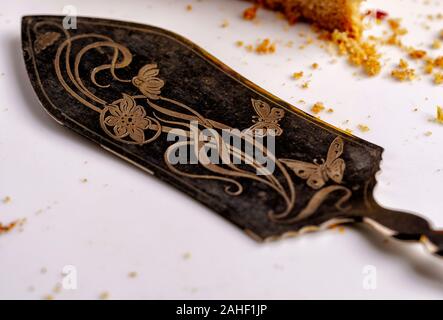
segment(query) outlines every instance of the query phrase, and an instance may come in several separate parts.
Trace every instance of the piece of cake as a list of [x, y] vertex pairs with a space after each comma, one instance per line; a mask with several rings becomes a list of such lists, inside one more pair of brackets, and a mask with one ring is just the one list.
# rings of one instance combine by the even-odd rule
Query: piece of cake
[[350, 35], [358, 38], [362, 31], [361, 15], [359, 10], [362, 0], [253, 0], [257, 3], [271, 9], [282, 12], [292, 24], [299, 20], [305, 20], [313, 23], [325, 29], [332, 31], [337, 30], [346, 32]]

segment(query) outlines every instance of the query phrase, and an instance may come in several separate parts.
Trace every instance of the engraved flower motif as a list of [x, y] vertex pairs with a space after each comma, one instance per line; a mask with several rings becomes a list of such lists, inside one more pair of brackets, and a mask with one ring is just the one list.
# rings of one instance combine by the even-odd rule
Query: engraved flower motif
[[156, 76], [159, 74], [159, 69], [157, 68], [157, 64], [149, 64], [142, 67], [139, 71], [138, 75], [132, 79], [132, 83], [141, 91], [141, 93], [150, 99], [157, 100], [161, 92], [161, 89], [164, 85], [164, 81]]
[[151, 123], [150, 119], [146, 117], [146, 112], [143, 107], [137, 105], [133, 97], [123, 93], [123, 98], [116, 101], [107, 107], [109, 112], [111, 115], [107, 116], [104, 121], [106, 125], [113, 127], [114, 134], [120, 139], [128, 136], [136, 142], [140, 144], [144, 142], [145, 138], [144, 130], [148, 129]]

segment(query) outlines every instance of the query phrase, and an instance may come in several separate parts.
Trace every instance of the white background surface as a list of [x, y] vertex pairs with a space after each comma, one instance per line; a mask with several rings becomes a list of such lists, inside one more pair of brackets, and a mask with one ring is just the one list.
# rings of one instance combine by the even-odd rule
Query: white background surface
[[[341, 57], [335, 65], [328, 62], [333, 58], [316, 44], [301, 50], [297, 47], [306, 40], [298, 36], [300, 31], [311, 32], [302, 24], [289, 29], [274, 13], [260, 12], [258, 24], [241, 20], [241, 13], [248, 4], [235, 0], [175, 1], [136, 0], [124, 1], [2, 1], [0, 20], [0, 198], [11, 196], [10, 204], [0, 203], [0, 221], [4, 223], [21, 218], [28, 218], [22, 232], [18, 230], [0, 237], [0, 298], [26, 298], [39, 299], [50, 293], [57, 299], [98, 298], [102, 292], [108, 292], [111, 298], [194, 298], [198, 299], [257, 298], [263, 299], [332, 298], [443, 298], [443, 262], [427, 254], [421, 246], [390, 241], [386, 244], [383, 238], [366, 228], [347, 228], [344, 233], [332, 230], [268, 244], [257, 244], [233, 226], [197, 203], [56, 124], [41, 108], [27, 78], [20, 50], [20, 17], [27, 14], [61, 14], [63, 5], [74, 4], [80, 15], [120, 19], [155, 25], [180, 33], [204, 48], [241, 74], [274, 94], [307, 111], [314, 102], [321, 101], [336, 110], [333, 114], [322, 114], [323, 120], [340, 127], [354, 129], [356, 134], [386, 148], [375, 197], [384, 205], [422, 213], [443, 228], [442, 182], [443, 178], [443, 126], [428, 121], [435, 115], [436, 105], [443, 104], [443, 88], [434, 86], [428, 76], [409, 84], [396, 83], [387, 76], [400, 55], [396, 49], [389, 50], [382, 75], [373, 79], [353, 75], [354, 71]], [[443, 12], [443, 1], [432, 1], [426, 6], [423, 1], [404, 0], [376, 1], [369, 0], [365, 7], [386, 9], [392, 16], [402, 17], [410, 32], [404, 42], [426, 48], [443, 26], [443, 21], [428, 23], [423, 14]], [[265, 37], [277, 41], [277, 53], [260, 57], [235, 46], [237, 39], [251, 44]], [[78, 290], [53, 293], [53, 289], [62, 279], [61, 272], [64, 265], [75, 265], [78, 271]], [[377, 290], [364, 290], [362, 270], [367, 264], [377, 267]], [[300, 70], [313, 74], [310, 89], [304, 90], [289, 75]], [[354, 128], [360, 123], [368, 125], [371, 130], [363, 134]], [[320, 63], [320, 71], [311, 71], [309, 67], [314, 62]], [[283, 46], [289, 40], [296, 42], [292, 48]], [[128, 272], [138, 272], [137, 278], [128, 278]], [[186, 4], [193, 4], [193, 11], [185, 11]], [[220, 28], [225, 19], [229, 21], [228, 28]], [[429, 137], [423, 135], [427, 130], [434, 133]], [[431, 30], [423, 28], [423, 22], [427, 22]], [[306, 105], [297, 104], [300, 99], [306, 100]]]

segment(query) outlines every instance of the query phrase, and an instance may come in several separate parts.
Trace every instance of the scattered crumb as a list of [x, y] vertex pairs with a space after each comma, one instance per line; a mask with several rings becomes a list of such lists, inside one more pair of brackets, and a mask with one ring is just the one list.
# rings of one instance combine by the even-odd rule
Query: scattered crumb
[[244, 43], [243, 41], [236, 41], [236, 46], [241, 47], [245, 44]]
[[81, 180], [82, 183], [87, 183], [88, 181], [88, 179], [86, 178], [84, 178], [82, 179]]
[[318, 63], [314, 63], [310, 66], [313, 67], [311, 68], [315, 70], [319, 68], [319, 64]]
[[409, 52], [409, 57], [413, 59], [420, 59], [424, 58], [427, 54], [427, 52], [423, 50], [415, 50], [415, 49]]
[[12, 200], [10, 196], [6, 196], [3, 200], [3, 203], [6, 204], [10, 203]]
[[437, 113], [436, 118], [437, 122], [443, 124], [443, 108], [439, 106], [437, 106]]
[[243, 18], [246, 20], [254, 20], [256, 18], [258, 9], [259, 8], [258, 5], [254, 5], [244, 10], [243, 14]]
[[431, 47], [433, 48], [431, 49], [440, 49], [442, 45], [440, 40], [434, 40], [434, 42], [433, 42]]
[[11, 231], [18, 225], [19, 221], [14, 221], [6, 225], [2, 225], [4, 224], [0, 223], [0, 234], [2, 234], [7, 233]]
[[358, 129], [362, 132], [367, 132], [371, 129], [366, 125], [360, 124], [358, 125]]
[[255, 48], [255, 52], [259, 54], [268, 54], [273, 53], [276, 51], [276, 47], [275, 43], [271, 43], [270, 39], [266, 38]]
[[427, 133], [426, 131], [424, 135], [428, 137], [432, 135], [432, 132], [431, 131], [427, 131]]
[[327, 111], [327, 113], [333, 113], [334, 111], [334, 109], [330, 108], [328, 108]]
[[187, 253], [184, 253], [182, 257], [183, 257], [184, 260], [189, 260], [191, 257], [191, 253], [189, 252], [185, 252]]
[[57, 294], [61, 292], [62, 290], [62, 285], [59, 283], [58, 283], [54, 286], [53, 291], [53, 293]]
[[398, 67], [398, 68], [403, 70], [408, 69], [409, 65], [408, 62], [403, 59], [400, 59], [400, 61]]
[[301, 86], [302, 89], [308, 89], [309, 87], [309, 82], [304, 82]]
[[105, 292], [100, 293], [99, 298], [101, 300], [105, 300], [109, 299], [110, 295], [109, 293], [105, 291]]
[[224, 20], [221, 25], [222, 28], [227, 28], [229, 25], [229, 21], [228, 20]]
[[315, 114], [317, 114], [323, 111], [325, 108], [324, 104], [322, 102], [318, 102], [316, 103], [312, 106], [311, 111]]
[[339, 227], [338, 228], [338, 232], [342, 234], [346, 233], [345, 232], [345, 227], [341, 226]]
[[54, 296], [53, 296], [49, 294], [47, 295], [46, 295], [42, 298], [45, 300], [54, 300]]
[[443, 83], [443, 73], [438, 73], [434, 74], [434, 83], [438, 85]]
[[188, 11], [192, 11], [193, 7], [191, 4], [189, 4], [186, 6], [186, 10]]
[[344, 32], [340, 32], [336, 30], [331, 35], [331, 40], [337, 47], [340, 55], [346, 55], [350, 63], [355, 66], [362, 66], [364, 70], [368, 76], [374, 76], [380, 73], [381, 69], [381, 64], [379, 60], [381, 56], [377, 51], [375, 44], [367, 41], [363, 41], [352, 38], [348, 34]]
[[138, 273], [134, 271], [130, 272], [128, 274], [129, 279], [130, 278], [136, 278], [138, 275]]
[[302, 71], [298, 72], [293, 73], [292, 78], [297, 80], [302, 78], [304, 74], [304, 72]]
[[415, 79], [415, 70], [413, 69], [403, 69], [399, 68], [401, 69], [395, 69], [391, 72], [391, 76], [397, 80], [402, 82], [407, 81], [411, 81]]

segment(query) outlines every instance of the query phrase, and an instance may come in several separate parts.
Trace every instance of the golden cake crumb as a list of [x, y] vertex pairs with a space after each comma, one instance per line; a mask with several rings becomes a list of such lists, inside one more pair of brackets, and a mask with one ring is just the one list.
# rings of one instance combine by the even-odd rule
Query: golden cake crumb
[[0, 234], [7, 233], [11, 231], [18, 225], [19, 221], [14, 221], [6, 225], [2, 225], [4, 224], [0, 223]]
[[442, 125], [443, 123], [443, 108], [439, 106], [437, 106], [437, 113], [436, 118], [437, 122], [441, 123]]
[[255, 49], [254, 48], [253, 46], [249, 44], [250, 45], [245, 46], [246, 51], [251, 52]]
[[438, 57], [434, 59], [433, 63], [435, 67], [442, 68], [443, 68], [443, 56], [438, 56]]
[[298, 72], [293, 73], [292, 78], [297, 80], [302, 78], [304, 74], [304, 72], [302, 71]]
[[426, 133], [425, 131], [425, 136], [429, 137], [430, 135], [431, 137], [432, 133], [431, 131], [427, 131]]
[[438, 85], [443, 83], [443, 73], [438, 73], [434, 74], [434, 83]]
[[302, 89], [308, 89], [309, 87], [309, 82], [304, 82], [301, 86]]
[[110, 299], [109, 298], [110, 294], [107, 292], [103, 292], [99, 295], [99, 299], [104, 300]]
[[268, 54], [273, 53], [276, 51], [276, 47], [275, 43], [271, 43], [270, 39], [266, 38], [256, 47], [255, 51], [260, 54]]
[[186, 6], [186, 10], [188, 11], [192, 11], [193, 8], [191, 4], [189, 4]]
[[221, 25], [222, 28], [227, 28], [229, 25], [229, 21], [228, 20], [224, 20]]
[[407, 81], [411, 81], [415, 79], [415, 70], [413, 69], [396, 69], [391, 72], [392, 77], [402, 82]]
[[318, 63], [314, 63], [310, 66], [313, 67], [311, 68], [315, 70], [319, 68], [319, 64]]
[[10, 203], [12, 199], [11, 198], [10, 196], [6, 196], [3, 200], [3, 203], [6, 204]]
[[398, 67], [401, 69], [407, 69], [409, 66], [408, 62], [403, 59], [400, 59], [400, 61]]
[[431, 47], [433, 48], [431, 49], [440, 49], [442, 45], [440, 40], [434, 40]]
[[427, 54], [427, 52], [423, 50], [418, 50], [414, 49], [409, 52], [409, 57], [413, 59], [420, 59], [424, 58]]
[[360, 124], [358, 125], [358, 129], [362, 132], [367, 132], [371, 129], [366, 125]]
[[352, 38], [348, 34], [344, 32], [340, 32], [336, 30], [331, 35], [331, 40], [337, 47], [340, 55], [346, 55], [350, 63], [355, 66], [362, 66], [364, 70], [368, 76], [374, 76], [380, 73], [381, 69], [381, 65], [380, 60], [381, 55], [378, 53], [375, 44], [367, 41], [363, 41]]
[[255, 19], [257, 15], [257, 11], [259, 7], [258, 5], [254, 5], [244, 10], [243, 14], [243, 18], [246, 20], [253, 20]]
[[244, 43], [243, 41], [236, 41], [236, 46], [241, 47], [245, 44]]
[[129, 279], [130, 278], [136, 278], [138, 275], [138, 273], [134, 271], [130, 272], [128, 274]]
[[311, 107], [311, 111], [315, 114], [317, 114], [323, 111], [325, 108], [324, 104], [322, 102], [318, 102], [316, 103]]

